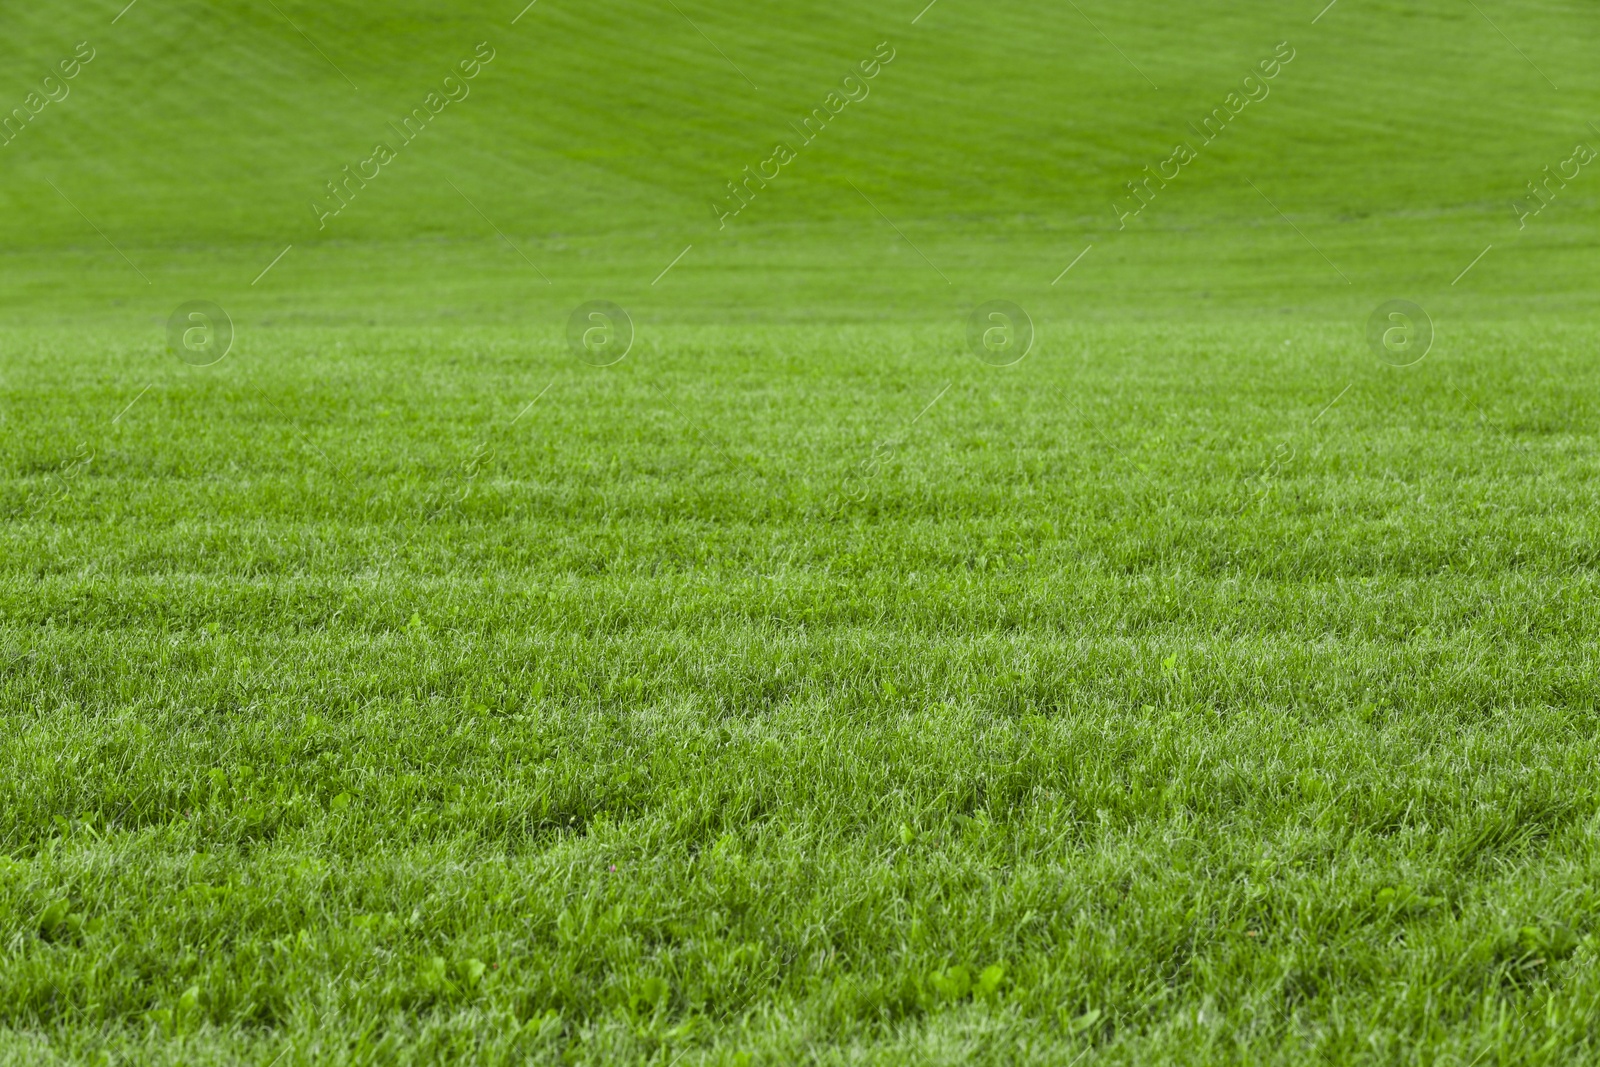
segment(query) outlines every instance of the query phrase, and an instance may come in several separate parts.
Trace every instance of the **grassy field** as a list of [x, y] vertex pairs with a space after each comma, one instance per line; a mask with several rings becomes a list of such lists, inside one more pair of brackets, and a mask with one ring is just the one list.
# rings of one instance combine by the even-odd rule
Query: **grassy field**
[[[1597, 237], [1598, 26], [1581, 0], [1066, 3], [725, 4], [702, 0], [472, 4], [7, 3], [0, 283], [0, 1063], [514, 1063], [1581, 1064], [1600, 1059], [1600, 574]], [[1037, 336], [1020, 362], [969, 349], [968, 314], [991, 299], [1021, 305]], [[626, 308], [635, 339], [622, 359], [569, 346], [569, 315], [596, 299]], [[229, 352], [173, 350], [167, 321], [188, 300], [219, 304], [234, 327]], [[1425, 309], [1432, 346], [1370, 347], [1369, 317], [1397, 298]]]

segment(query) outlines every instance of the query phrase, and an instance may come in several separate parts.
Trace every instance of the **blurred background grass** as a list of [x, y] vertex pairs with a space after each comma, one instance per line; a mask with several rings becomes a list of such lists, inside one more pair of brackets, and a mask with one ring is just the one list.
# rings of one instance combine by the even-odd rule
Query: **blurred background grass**
[[[64, 102], [52, 105], [7, 149], [0, 310], [10, 323], [95, 320], [150, 324], [182, 299], [212, 298], [250, 328], [289, 321], [341, 323], [498, 322], [555, 337], [570, 307], [593, 296], [616, 300], [647, 320], [928, 319], [956, 315], [995, 295], [1015, 300], [1044, 320], [1293, 315], [1358, 323], [1383, 298], [1409, 295], [1440, 318], [1592, 314], [1594, 295], [1583, 267], [1594, 243], [1595, 200], [1587, 170], [1522, 232], [1509, 204], [1544, 167], [1566, 159], [1600, 113], [1585, 75], [1593, 31], [1580, 4], [1335, 4], [1312, 26], [1317, 5], [1194, 3], [1177, 9], [938, 3], [920, 17], [895, 5], [841, 10], [815, 3], [688, 7], [626, 2], [576, 9], [542, 0], [510, 26], [514, 5], [437, 10], [426, 5], [136, 4], [110, 26], [113, 6], [19, 6], [7, 15], [12, 55], [0, 91], [16, 102], [80, 39], [98, 49]], [[850, 105], [746, 211], [720, 233], [708, 205], [884, 39], [897, 50], [865, 101]], [[321, 233], [308, 205], [345, 164], [355, 164], [481, 40], [497, 51], [464, 102], [453, 104]], [[1296, 51], [1262, 103], [1253, 103], [1126, 231], [1118, 231], [1111, 200], [1156, 162], [1283, 40]], [[146, 285], [48, 183], [53, 181], [154, 283]], [[547, 286], [447, 181], [451, 181], [553, 281]], [[948, 284], [849, 185], [853, 182], [952, 283]], [[1453, 289], [1449, 282], [1488, 244], [1496, 248]], [[1090, 243], [1095, 248], [1054, 288], [1050, 281]], [[295, 248], [256, 286], [249, 283], [288, 244]], [[655, 287], [650, 281], [689, 244], [692, 251]]]

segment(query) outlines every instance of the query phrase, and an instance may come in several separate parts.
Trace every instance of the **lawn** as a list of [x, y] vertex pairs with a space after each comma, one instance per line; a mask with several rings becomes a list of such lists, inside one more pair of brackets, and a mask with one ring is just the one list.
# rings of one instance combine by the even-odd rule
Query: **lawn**
[[[0, 160], [0, 1063], [1187, 1064], [1585, 1064], [1600, 1059], [1600, 453], [1600, 174], [1594, 19], [1580, 0], [1118, 4], [669, 2], [422, 4], [53, 1], [11, 12], [0, 108], [19, 108]], [[1008, 347], [973, 346], [972, 311], [992, 300], [1020, 306], [1013, 327]], [[624, 309], [603, 322], [573, 312], [598, 300]]]

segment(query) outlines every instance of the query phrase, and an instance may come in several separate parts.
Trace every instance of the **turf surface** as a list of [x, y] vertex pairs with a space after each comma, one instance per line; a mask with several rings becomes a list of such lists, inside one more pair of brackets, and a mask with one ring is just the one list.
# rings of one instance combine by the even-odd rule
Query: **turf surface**
[[[1580, 2], [977, 5], [651, 4], [140, 3], [11, 6], [0, 105], [24, 109], [0, 155], [0, 515], [0, 1061], [23, 1063], [1588, 1063], [1600, 1056], [1596, 342], [1596, 176], [1575, 145], [1600, 145], [1592, 13]], [[1023, 306], [1038, 335], [1025, 359], [979, 358], [967, 347], [968, 312], [997, 298]], [[570, 349], [568, 315], [592, 299], [624, 306], [635, 337], [624, 359]], [[168, 316], [195, 299], [222, 305], [235, 329], [226, 357], [169, 349]], [[1395, 298], [1420, 304], [1434, 327], [1430, 349], [1369, 347], [1373, 309]], [[728, 184], [778, 155], [793, 156], [729, 219]]]

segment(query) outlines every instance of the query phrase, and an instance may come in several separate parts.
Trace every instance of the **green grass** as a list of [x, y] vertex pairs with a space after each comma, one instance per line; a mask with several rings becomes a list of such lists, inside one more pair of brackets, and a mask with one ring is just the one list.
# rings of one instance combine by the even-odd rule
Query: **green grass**
[[[0, 1063], [1235, 1063], [1586, 1064], [1600, 1056], [1600, 573], [1597, 247], [1600, 179], [1588, 166], [1521, 230], [1510, 201], [1600, 131], [1588, 5], [1396, 3], [1041, 5], [954, 0], [877, 6], [537, 2], [459, 6], [144, 2], [30, 7], [8, 13], [7, 109], [85, 39], [97, 55], [0, 158], [0, 1022]], [[323, 232], [306, 205], [483, 40], [496, 58]], [[896, 58], [724, 231], [706, 205], [886, 39]], [[1296, 58], [1123, 230], [1110, 203], [1287, 39]], [[994, 368], [966, 351], [965, 315], [991, 298], [1022, 304], [1039, 330], [1026, 360]], [[626, 306], [638, 337], [621, 363], [589, 367], [565, 346], [567, 315], [592, 298]], [[195, 298], [224, 305], [238, 332], [225, 360], [196, 368], [166, 350], [167, 316]], [[1426, 359], [1389, 367], [1364, 342], [1372, 309], [1395, 297], [1423, 304], [1438, 330]]]

